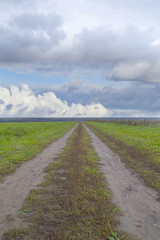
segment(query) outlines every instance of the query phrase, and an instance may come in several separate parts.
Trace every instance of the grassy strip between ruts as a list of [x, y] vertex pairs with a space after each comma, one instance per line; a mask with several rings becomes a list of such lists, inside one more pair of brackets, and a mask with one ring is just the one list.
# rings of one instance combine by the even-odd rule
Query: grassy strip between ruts
[[38, 153], [42, 151], [42, 149], [48, 145], [52, 142], [63, 136], [68, 130], [76, 124], [73, 122], [50, 122], [44, 123], [1, 123], [0, 126], [0, 180], [2, 180], [4, 176], [8, 174], [13, 173], [18, 166], [23, 162], [32, 158]]
[[43, 239], [52, 240], [105, 240], [109, 239], [116, 240], [122, 239], [126, 240], [131, 239], [127, 234], [122, 233], [117, 230], [117, 221], [116, 219], [118, 214], [116, 206], [111, 201], [111, 196], [103, 177], [98, 168], [98, 158], [91, 145], [91, 140], [81, 123], [80, 123], [70, 138], [64, 152], [59, 155], [56, 160], [47, 167], [46, 171], [47, 173], [45, 181], [40, 184], [40, 188], [32, 191], [25, 201], [24, 205], [20, 212], [20, 214], [23, 222], [31, 223], [28, 228], [13, 229], [4, 234], [2, 240], [45, 240]]
[[[160, 150], [156, 150], [156, 143], [158, 149], [158, 143], [159, 139], [157, 139], [157, 134], [159, 134], [159, 131], [155, 131], [157, 127], [138, 125], [140, 126], [132, 126], [115, 123], [111, 123], [103, 122], [102, 123], [96, 122], [90, 122], [86, 124], [93, 132], [115, 152], [120, 156], [122, 161], [125, 163], [141, 176], [146, 184], [152, 187], [160, 194], [160, 160], [159, 158]], [[149, 146], [152, 145], [152, 148]], [[146, 141], [146, 146], [145, 144]]]

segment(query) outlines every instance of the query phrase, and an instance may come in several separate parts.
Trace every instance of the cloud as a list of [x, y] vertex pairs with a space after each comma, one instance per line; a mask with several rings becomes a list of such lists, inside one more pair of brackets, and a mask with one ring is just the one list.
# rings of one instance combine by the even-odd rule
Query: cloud
[[12, 22], [10, 22], [11, 25], [17, 27], [28, 30], [41, 31], [46, 31], [48, 35], [50, 35], [54, 29], [62, 25], [62, 20], [60, 16], [53, 14], [44, 15], [46, 14], [40, 14], [36, 13], [38, 14], [22, 14], [15, 17]]
[[0, 87], [0, 115], [3, 117], [15, 117], [19, 116], [26, 117], [98, 117], [160, 117], [160, 99], [159, 94], [160, 88], [160, 84], [154, 84], [134, 83], [127, 85], [129, 86], [124, 85], [120, 87], [108, 87], [93, 85], [87, 85], [80, 81], [74, 81], [50, 88], [42, 89], [31, 89], [24, 83], [20, 89], [16, 86], [11, 86], [10, 88]]
[[117, 81], [123, 81], [160, 82], [160, 48], [159, 41], [160, 37], [159, 32], [159, 13], [158, 11], [160, 3], [154, 0], [153, 1], [137, 0], [131, 2], [124, 0], [117, 1], [101, 0], [99, 4], [97, 1], [71, 0], [66, 1], [60, 0], [36, 0], [30, 1], [10, 0], [6, 1], [2, 0], [0, 3], [0, 47], [1, 51], [0, 58], [0, 67], [25, 72], [35, 72], [52, 76], [61, 75], [69, 77], [74, 76], [94, 75]]
[[30, 88], [25, 84], [23, 84], [21, 89], [16, 86], [11, 86], [10, 90], [9, 88], [0, 87], [1, 96], [0, 97], [0, 115], [7, 117], [12, 116], [16, 117], [18, 116], [27, 117], [31, 116], [32, 117], [36, 116], [43, 117], [105, 117], [110, 116], [111, 112], [105, 108], [102, 104], [98, 103], [92, 103], [88, 105], [77, 104], [73, 103], [70, 105], [68, 105], [67, 101], [63, 101], [59, 98], [52, 92], [45, 92], [36, 96]]
[[151, 65], [147, 62], [143, 62], [127, 63], [123, 63], [123, 62], [114, 66], [112, 70], [110, 71], [109, 78], [113, 79], [122, 80], [137, 80], [138, 78], [144, 80], [144, 75], [145, 75], [147, 70], [149, 70], [150, 66]]
[[[55, 92], [56, 96], [62, 100], [66, 100], [70, 105], [74, 99], [75, 104], [81, 103], [83, 105], [89, 105], [93, 102], [100, 103], [106, 108], [111, 110], [112, 116], [160, 116], [160, 98], [159, 94], [160, 90], [160, 83], [153, 83], [133, 82], [125, 84], [123, 81], [123, 85], [118, 81], [114, 86], [106, 86], [94, 84], [86, 84], [81, 81], [77, 82], [72, 81], [72, 82], [63, 84], [58, 86], [54, 86], [51, 88], [53, 92]], [[49, 91], [49, 87], [48, 89], [41, 91]], [[32, 91], [37, 91], [42, 92], [36, 89]]]
[[156, 61], [145, 61], [145, 60], [141, 62], [129, 62], [125, 63], [123, 62], [115, 65], [110, 71], [110, 72], [108, 76], [109, 79], [128, 81], [132, 81], [147, 82], [159, 83], [160, 81], [160, 60], [157, 59], [157, 63]]
[[160, 47], [153, 47], [152, 43], [153, 41], [152, 29], [150, 29], [143, 31], [134, 26], [129, 26], [119, 33], [117, 30], [114, 30], [110, 27], [104, 26], [91, 30], [85, 29], [82, 33], [78, 34], [75, 38], [74, 46], [76, 51], [78, 48], [77, 57], [77, 63], [79, 67], [85, 69], [86, 67], [88, 72], [94, 72], [102, 76], [106, 76], [106, 79], [117, 80], [131, 81], [135, 81], [160, 82], [160, 73], [159, 69], [160, 61]]
[[1, 50], [0, 65], [4, 67], [14, 68], [37, 72], [41, 74], [54, 75], [63, 75], [70, 76], [79, 74], [79, 76], [95, 74], [108, 79], [116, 80], [158, 82], [160, 81], [160, 72], [159, 70], [160, 60], [159, 56], [160, 52], [160, 47], [156, 46], [153, 46], [153, 39], [151, 30], [143, 31], [138, 30], [136, 27], [130, 26], [120, 33], [107, 26], [99, 27], [91, 30], [85, 29], [81, 32], [73, 37], [73, 41], [67, 45], [67, 35], [63, 30], [62, 26], [63, 26], [62, 20], [58, 15], [48, 14], [50, 15], [38, 14], [21, 14], [8, 22], [7, 26], [0, 26], [0, 46]]
[[18, 64], [19, 69], [24, 65], [31, 69], [29, 66], [34, 63], [33, 68], [41, 64], [48, 59], [49, 61], [51, 53], [53, 54], [54, 50], [60, 43], [60, 42], [64, 40], [66, 36], [64, 32], [61, 28], [62, 23], [62, 19], [58, 16], [54, 14], [50, 14], [46, 15], [36, 13], [38, 14], [23, 14], [16, 16], [12, 19], [8, 20], [5, 25], [0, 25], [0, 46], [1, 52], [0, 61], [1, 65], [5, 65], [7, 66], [14, 65]]

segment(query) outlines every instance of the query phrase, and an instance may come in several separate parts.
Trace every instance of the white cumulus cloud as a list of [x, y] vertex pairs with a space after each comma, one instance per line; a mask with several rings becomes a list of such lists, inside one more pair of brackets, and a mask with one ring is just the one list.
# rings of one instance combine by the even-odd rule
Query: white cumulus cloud
[[0, 87], [0, 117], [12, 117], [10, 116], [18, 117], [38, 117], [36, 116], [43, 117], [107, 117], [111, 115], [111, 112], [107, 109], [100, 103], [94, 103], [86, 105], [72, 103], [70, 106], [67, 101], [63, 101], [59, 98], [52, 92], [45, 92], [41, 94], [35, 95], [33, 91], [26, 84], [22, 84], [22, 87], [20, 88], [16, 86], [11, 86], [10, 88]]

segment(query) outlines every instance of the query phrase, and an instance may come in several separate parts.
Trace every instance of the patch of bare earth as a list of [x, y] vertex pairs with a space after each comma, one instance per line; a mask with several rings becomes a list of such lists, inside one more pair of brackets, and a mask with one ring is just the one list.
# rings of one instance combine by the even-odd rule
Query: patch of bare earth
[[45, 175], [44, 170], [47, 165], [62, 151], [66, 144], [67, 140], [74, 130], [76, 128], [74, 127], [60, 139], [54, 142], [48, 147], [44, 149], [42, 153], [37, 155], [34, 159], [24, 163], [20, 166], [14, 174], [6, 177], [3, 183], [0, 183], [0, 238], [1, 238], [5, 230], [11, 227], [14, 227], [19, 222], [19, 218], [17, 218], [17, 214], [29, 192], [36, 186], [41, 183]]
[[123, 214], [120, 218], [121, 225], [120, 226], [122, 230], [129, 232], [135, 235], [142, 240], [160, 240], [160, 202], [156, 200], [158, 197], [158, 193], [152, 189], [144, 185], [141, 180], [126, 167], [124, 163], [122, 163], [120, 157], [115, 154], [109, 149], [107, 145], [102, 142], [91, 130], [86, 127], [89, 134], [92, 139], [94, 148], [100, 158], [101, 164], [101, 169], [105, 175], [110, 189], [112, 190], [114, 202], [116, 203], [123, 212]]

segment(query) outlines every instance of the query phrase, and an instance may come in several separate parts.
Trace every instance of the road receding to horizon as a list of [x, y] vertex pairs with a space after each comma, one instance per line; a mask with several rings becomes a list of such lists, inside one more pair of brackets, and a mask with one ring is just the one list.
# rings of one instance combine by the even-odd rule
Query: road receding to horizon
[[[158, 197], [158, 193], [152, 189], [144, 185], [137, 175], [130, 171], [121, 161], [119, 157], [115, 154], [84, 124], [85, 127], [92, 140], [93, 147], [98, 154], [100, 161], [100, 170], [102, 171], [111, 190], [113, 198], [113, 202], [118, 206], [120, 211], [122, 211], [122, 216], [120, 216], [120, 230], [133, 234], [136, 239], [147, 240], [160, 240], [160, 203], [157, 199]], [[61, 138], [53, 143], [39, 154], [33, 159], [22, 164], [13, 175], [7, 176], [4, 182], [0, 184], [0, 239], [5, 231], [21, 223], [21, 219], [17, 217], [18, 212], [22, 206], [26, 198], [31, 190], [36, 188], [38, 184], [42, 182], [45, 175], [44, 169], [61, 153], [66, 145], [68, 139], [73, 132], [76, 126], [75, 126]]]
[[92, 140], [92, 143], [96, 152], [97, 152], [100, 159], [100, 169], [104, 174], [106, 179], [113, 194], [113, 200], [119, 207], [122, 212], [122, 216], [120, 218], [120, 226], [121, 230], [126, 231], [132, 234], [137, 236], [141, 240], [160, 240], [160, 202], [155, 199], [158, 199], [158, 194], [152, 189], [144, 185], [137, 175], [130, 172], [130, 170], [121, 161], [119, 157], [110, 150], [106, 144], [105, 144], [85, 125], [86, 129]]

